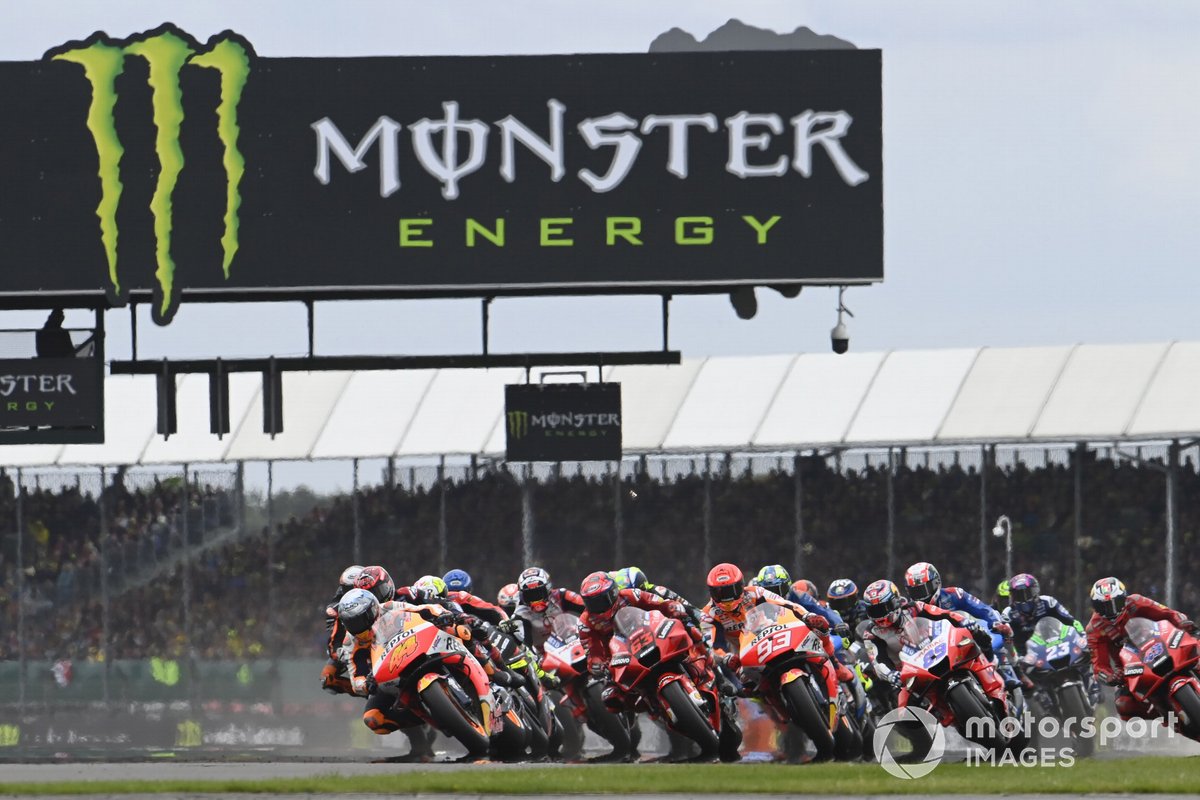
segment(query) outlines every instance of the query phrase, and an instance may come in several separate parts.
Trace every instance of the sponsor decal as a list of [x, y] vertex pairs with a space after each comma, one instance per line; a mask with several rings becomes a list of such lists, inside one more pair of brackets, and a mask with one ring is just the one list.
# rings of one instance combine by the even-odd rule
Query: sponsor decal
[[221, 99], [215, 111], [216, 133], [224, 148], [223, 164], [227, 189], [222, 241], [224, 274], [227, 279], [239, 246], [240, 183], [247, 167], [239, 149], [238, 106], [250, 73], [252, 48], [240, 37], [228, 31], [213, 37], [203, 47], [183, 31], [169, 24], [119, 41], [98, 33], [81, 43], [70, 43], [47, 53], [48, 59], [79, 64], [91, 89], [91, 102], [85, 119], [98, 155], [101, 201], [96, 209], [113, 295], [123, 295], [119, 253], [118, 213], [123, 189], [121, 162], [126, 149], [118, 134], [116, 121], [118, 98], [115, 82], [124, 70], [126, 58], [138, 58], [147, 62], [152, 96], [151, 114], [156, 131], [154, 146], [159, 166], [157, 183], [150, 205], [156, 242], [156, 277], [161, 295], [155, 315], [164, 320], [172, 317], [178, 295], [172, 246], [174, 190], [187, 160], [179, 138], [185, 114], [180, 75], [187, 68], [213, 69], [220, 73]]

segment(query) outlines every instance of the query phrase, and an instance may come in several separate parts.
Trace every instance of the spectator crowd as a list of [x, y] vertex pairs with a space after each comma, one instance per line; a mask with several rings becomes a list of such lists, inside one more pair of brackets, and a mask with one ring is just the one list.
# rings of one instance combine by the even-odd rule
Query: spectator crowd
[[[1045, 589], [1071, 605], [1078, 592], [1074, 576], [1076, 511], [1074, 469], [1068, 461], [1032, 467], [1021, 462], [987, 469], [986, 506], [981, 512], [981, 478], [977, 466], [897, 462], [890, 483], [885, 462], [849, 469], [831, 459], [811, 457], [751, 471], [720, 461], [678, 474], [642, 467], [617, 479], [602, 468], [526, 481], [504, 469], [482, 468], [460, 479], [375, 486], [323, 500], [307, 511], [279, 520], [270, 539], [264, 525], [247, 526], [241, 500], [231, 489], [191, 486], [185, 521], [181, 478], [127, 490], [119, 477], [98, 497], [77, 487], [29, 490], [22, 497], [22, 564], [16, 564], [16, 511], [11, 480], [0, 491], [0, 660], [15, 660], [21, 647], [29, 660], [179, 658], [234, 660], [320, 656], [325, 637], [322, 610], [344, 565], [383, 564], [400, 583], [457, 566], [475, 575], [478, 593], [491, 599], [523, 569], [522, 545], [528, 533], [534, 563], [547, 568], [558, 585], [574, 587], [591, 570], [637, 564], [654, 580], [700, 600], [710, 563], [732, 561], [751, 574], [764, 564], [780, 563], [823, 588], [834, 578], [851, 577], [862, 585], [881, 576], [898, 580], [907, 564], [925, 559], [939, 566], [947, 582], [991, 597], [1004, 568], [1004, 542], [991, 536], [992, 521], [1003, 512], [1013, 521], [1014, 571], [1033, 571]], [[1099, 457], [1090, 450], [1083, 461], [1080, 551], [1084, 589], [1097, 577], [1116, 573], [1134, 591], [1162, 599], [1165, 588], [1165, 489], [1161, 466]], [[1189, 458], [1178, 473], [1178, 604], [1186, 613], [1199, 613], [1200, 474]], [[18, 569], [23, 572], [24, 642], [17, 639]], [[889, 575], [889, 507], [893, 521]], [[984, 552], [988, 561], [986, 584], [980, 568]], [[624, 563], [615, 563], [619, 539]]]

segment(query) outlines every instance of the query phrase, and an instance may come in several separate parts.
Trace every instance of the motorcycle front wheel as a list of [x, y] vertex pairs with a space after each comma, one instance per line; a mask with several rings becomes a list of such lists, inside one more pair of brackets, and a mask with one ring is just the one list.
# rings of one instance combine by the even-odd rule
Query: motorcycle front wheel
[[[1082, 686], [1075, 684], [1058, 687], [1055, 694], [1056, 702], [1061, 712], [1062, 721], [1072, 720], [1076, 730], [1082, 724], [1082, 720], [1093, 715], [1093, 711], [1089, 706]], [[1094, 750], [1094, 737], [1076, 737], [1072, 743], [1077, 756], [1085, 758], [1092, 757]]]
[[703, 714], [683, 689], [679, 681], [674, 681], [662, 689], [662, 698], [664, 703], [669, 706], [674, 718], [673, 727], [678, 731], [700, 745], [702, 757], [707, 758], [718, 754], [720, 747], [719, 737]]
[[828, 760], [833, 756], [835, 747], [833, 735], [829, 729], [826, 717], [819, 710], [803, 679], [798, 679], [787, 684], [783, 689], [784, 699], [792, 714], [792, 720], [812, 742], [817, 751], [816, 760]]
[[489, 739], [476, 715], [462, 707], [450, 691], [444, 680], [434, 680], [419, 695], [436, 727], [444, 733], [459, 741], [472, 756], [487, 755], [489, 748]]
[[[997, 749], [1002, 744], [999, 729], [999, 722], [990, 710], [989, 705], [980, 697], [981, 691], [972, 682], [963, 682], [952, 687], [948, 694], [947, 700], [954, 714], [958, 731], [965, 738], [983, 747]], [[991, 719], [992, 737], [969, 737], [967, 734], [970, 728], [968, 722], [973, 719]]]
[[1200, 741], [1200, 697], [1193, 684], [1186, 684], [1179, 689], [1174, 696], [1175, 700], [1186, 719], [1181, 726], [1181, 732], [1193, 740]]

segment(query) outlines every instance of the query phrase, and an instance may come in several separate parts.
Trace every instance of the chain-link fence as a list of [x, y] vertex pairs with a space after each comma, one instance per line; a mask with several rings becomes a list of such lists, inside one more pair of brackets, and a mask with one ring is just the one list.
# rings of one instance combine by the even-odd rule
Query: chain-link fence
[[[348, 464], [353, 491], [322, 497], [305, 490], [275, 491], [269, 464], [266, 491], [242, 492], [242, 470], [161, 470], [7, 471], [0, 479], [0, 661], [52, 663], [57, 660], [118, 664], [137, 659], [166, 659], [159, 682], [188, 681], [196, 664], [321, 656], [327, 635], [323, 611], [343, 567], [352, 563], [385, 565], [400, 584], [458, 567], [475, 576], [477, 594], [489, 598], [531, 563], [546, 567], [560, 586], [575, 587], [589, 571], [637, 564], [654, 580], [702, 601], [705, 575], [713, 563], [731, 560], [751, 575], [764, 564], [779, 563], [823, 588], [836, 577], [900, 579], [906, 566], [921, 559], [937, 564], [949, 585], [961, 585], [991, 600], [996, 582], [1015, 571], [1035, 571], [1046, 590], [1086, 613], [1086, 587], [1097, 577], [1116, 573], [1136, 590], [1194, 611], [1200, 602], [1195, 580], [1200, 522], [1200, 449], [1166, 444], [1151, 446], [978, 447], [758, 454], [721, 453], [632, 457], [618, 463], [513, 464], [458, 457], [415, 463]], [[1011, 521], [1008, 537], [992, 534], [1000, 515]]]

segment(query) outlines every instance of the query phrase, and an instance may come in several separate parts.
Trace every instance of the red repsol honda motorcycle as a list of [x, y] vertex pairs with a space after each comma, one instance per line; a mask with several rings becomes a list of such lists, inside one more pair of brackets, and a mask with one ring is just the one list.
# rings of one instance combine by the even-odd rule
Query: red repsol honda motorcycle
[[655, 611], [647, 611], [630, 606], [619, 610], [614, 621], [615, 633], [610, 642], [610, 666], [612, 679], [622, 690], [637, 697], [651, 716], [664, 721], [669, 728], [693, 740], [700, 746], [702, 759], [720, 756], [723, 760], [736, 760], [741, 742], [741, 731], [727, 704], [723, 704], [711, 678], [697, 685], [685, 664], [692, 656], [695, 643], [681, 622]]
[[1197, 671], [1200, 655], [1198, 638], [1176, 627], [1166, 620], [1154, 621], [1142, 618], [1133, 618], [1124, 626], [1128, 642], [1121, 649], [1119, 656], [1123, 666], [1123, 676], [1129, 692], [1139, 699], [1149, 703], [1165, 718], [1170, 711], [1177, 715], [1177, 730], [1192, 739], [1200, 742], [1200, 682]]

